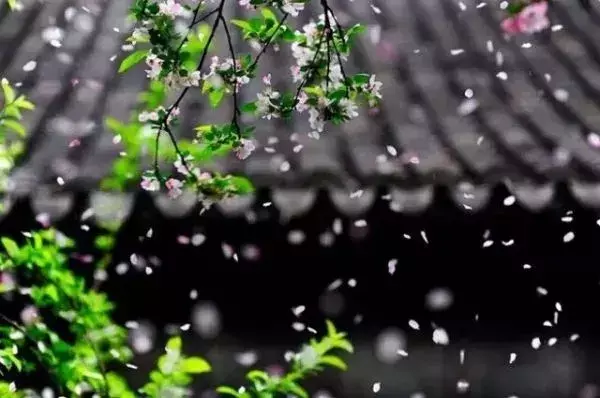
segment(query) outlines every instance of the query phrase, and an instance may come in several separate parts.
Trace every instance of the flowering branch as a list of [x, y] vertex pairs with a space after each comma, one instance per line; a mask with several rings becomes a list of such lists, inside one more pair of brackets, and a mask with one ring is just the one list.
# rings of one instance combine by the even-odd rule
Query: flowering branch
[[[294, 30], [285, 23], [289, 16], [298, 16], [309, 0], [239, 0], [240, 6], [260, 10], [260, 17], [243, 20], [227, 20], [224, 11], [225, 0], [218, 0], [218, 6], [203, 17], [215, 16], [201, 52], [192, 54], [186, 45], [201, 9], [208, 1], [202, 1], [192, 8], [175, 0], [137, 0], [131, 11], [140, 25], [131, 36], [139, 42], [151, 44], [149, 49], [135, 52], [123, 60], [120, 70], [124, 71], [144, 59], [149, 67], [147, 74], [151, 80], [164, 82], [167, 88], [183, 88], [174, 103], [166, 109], [161, 107], [138, 114], [140, 122], [150, 124], [156, 131], [154, 147], [154, 170], [143, 174], [142, 188], [153, 191], [166, 187], [171, 197], [177, 197], [185, 186], [194, 187], [201, 199], [209, 202], [248, 191], [249, 184], [240, 177], [215, 175], [201, 171], [194, 162], [199, 160], [190, 152], [200, 152], [204, 159], [233, 150], [239, 159], [246, 159], [257, 147], [251, 137], [253, 127], [240, 125], [239, 115], [243, 112], [267, 119], [276, 118], [290, 119], [293, 113], [308, 110], [310, 123], [315, 135], [324, 131], [326, 121], [340, 124], [358, 115], [356, 102], [363, 98], [371, 107], [376, 106], [381, 96], [379, 92], [381, 84], [371, 76], [363, 74], [348, 76], [344, 67], [353, 37], [362, 31], [360, 24], [344, 30], [326, 0], [319, 0], [323, 12], [318, 21], [305, 25], [302, 32]], [[201, 85], [213, 108], [219, 106], [227, 93], [232, 96], [232, 115], [229, 124], [196, 126], [197, 138], [183, 150], [172, 130], [180, 113], [179, 106], [190, 89]], [[271, 75], [263, 76], [264, 89], [255, 101], [240, 104], [239, 92], [256, 74], [258, 62], [271, 46], [275, 50], [283, 43], [290, 43], [296, 65], [292, 66], [292, 81], [299, 84], [295, 94], [275, 91], [271, 86]], [[164, 177], [159, 169], [160, 135], [165, 131], [175, 151], [174, 165], [179, 177], [172, 176]], [[221, 24], [230, 57], [223, 60], [213, 55], [208, 73], [202, 73], [205, 61]], [[259, 46], [256, 56], [236, 54], [230, 22], [239, 28], [244, 39]], [[192, 15], [187, 34], [183, 39], [174, 30], [174, 20]], [[279, 18], [271, 7], [282, 12]], [[191, 67], [192, 58], [198, 61]]]
[[[238, 105], [238, 91], [239, 90], [235, 89], [232, 95], [233, 103], [233, 114], [231, 122], [234, 128], [236, 134], [241, 140], [242, 136], [238, 121], [238, 116], [240, 112]], [[232, 59], [235, 60], [237, 59], [233, 46], [232, 36], [229, 29], [228, 24], [221, 13], [219, 17], [220, 19], [226, 35], [229, 52]], [[235, 61], [233, 64], [233, 71], [234, 75], [237, 75], [237, 66]]]

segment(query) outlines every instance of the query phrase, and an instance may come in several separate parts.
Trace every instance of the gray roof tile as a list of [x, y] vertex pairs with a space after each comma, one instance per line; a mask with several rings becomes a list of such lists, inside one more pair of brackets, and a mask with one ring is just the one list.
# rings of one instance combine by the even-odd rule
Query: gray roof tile
[[[230, 155], [206, 166], [215, 170], [247, 174], [260, 186], [276, 187], [277, 202], [294, 214], [306, 211], [318, 188], [335, 189], [331, 199], [340, 207], [353, 212], [353, 200], [347, 201], [348, 191], [377, 186], [392, 187], [392, 207], [404, 211], [420, 211], [433, 199], [432, 183], [452, 186], [458, 207], [473, 209], [484, 207], [489, 186], [508, 180], [526, 207], [536, 209], [547, 206], [557, 180], [571, 181], [573, 194], [589, 205], [595, 205], [600, 167], [600, 153], [586, 141], [587, 133], [600, 130], [600, 46], [596, 39], [600, 31], [595, 19], [571, 4], [556, 3], [555, 23], [564, 27], [556, 32], [506, 41], [497, 27], [501, 13], [490, 3], [485, 7], [468, 6], [464, 11], [452, 2], [417, 0], [380, 2], [381, 14], [374, 13], [368, 1], [331, 1], [342, 23], [359, 20], [366, 24], [369, 32], [359, 40], [348, 70], [368, 70], [383, 82], [385, 99], [378, 114], [364, 112], [353, 123], [327, 129], [318, 140], [308, 137], [309, 126], [304, 114], [288, 122], [255, 120], [259, 150], [243, 163]], [[127, 120], [146, 81], [142, 66], [122, 77], [115, 74], [117, 54], [128, 29], [123, 22], [129, 2], [117, 0], [86, 1], [87, 13], [76, 0], [28, 1], [21, 12], [9, 13], [0, 9], [0, 72], [14, 82], [22, 82], [23, 90], [39, 105], [24, 121], [33, 133], [27, 153], [13, 174], [19, 194], [33, 193], [63, 177], [69, 188], [94, 190], [122, 149], [101, 121], [104, 114]], [[197, 92], [182, 103], [186, 116], [175, 133], [179, 137], [192, 137], [195, 124], [228, 121], [231, 102], [212, 110]], [[290, 53], [270, 51], [263, 59], [261, 73], [272, 72], [277, 87], [288, 81], [277, 77], [288, 72]], [[63, 30], [62, 47], [57, 49], [42, 39], [43, 31], [53, 25]], [[253, 98], [261, 84], [252, 82], [242, 95], [246, 99]], [[244, 199], [222, 207], [234, 212], [250, 199]], [[463, 182], [473, 183], [476, 188], [466, 201]], [[216, 50], [224, 56], [229, 52], [221, 39]], [[33, 71], [23, 71], [23, 66], [30, 61], [38, 63]], [[168, 212], [180, 214], [186, 206]], [[81, 144], [69, 146], [75, 137]], [[522, 45], [524, 41], [532, 42], [531, 48]]]

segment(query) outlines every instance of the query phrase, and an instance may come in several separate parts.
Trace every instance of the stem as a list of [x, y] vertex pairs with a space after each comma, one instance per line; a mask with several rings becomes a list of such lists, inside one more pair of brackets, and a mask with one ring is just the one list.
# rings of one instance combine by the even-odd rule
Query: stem
[[[177, 155], [180, 157], [182, 164], [196, 183], [197, 178], [190, 168], [186, 161], [168, 124], [168, 119], [175, 108], [178, 107], [191, 87], [185, 87], [176, 100], [168, 109], [161, 123], [157, 132], [157, 137], [164, 131], [166, 131], [175, 150]], [[217, 16], [212, 26], [210, 34], [200, 60], [196, 69], [196, 71], [200, 71], [202, 68], [208, 54], [208, 50], [216, 33], [217, 28], [221, 20], [224, 7], [226, 0], [220, 0], [220, 4], [216, 10]], [[156, 159], [158, 156], [158, 143], [156, 146], [157, 149], [155, 153], [155, 171], [158, 171], [158, 160]]]
[[303, 88], [308, 82], [312, 76], [312, 73], [314, 69], [314, 64], [320, 52], [323, 41], [325, 35], [322, 35], [320, 38], [312, 60], [311, 59], [310, 67], [301, 83], [300, 84], [296, 92], [293, 103], [293, 107], [297, 106], [298, 99]]
[[238, 138], [241, 138], [241, 133], [238, 121], [238, 116], [240, 112], [238, 106], [238, 95], [237, 72], [236, 57], [235, 52], [233, 47], [233, 43], [230, 31], [226, 21], [224, 17], [220, 14], [220, 18], [223, 24], [224, 29], [226, 36], [231, 57], [233, 61], [233, 66], [234, 76], [236, 80], [234, 83], [233, 92], [232, 99], [233, 97], [233, 114], [231, 123], [234, 127]]
[[257, 55], [255, 59], [251, 65], [250, 65], [249, 69], [253, 69], [257, 64], [259, 60], [266, 52], [266, 51], [281, 27], [289, 16], [289, 14], [285, 13], [274, 31]]
[[339, 38], [345, 46], [345, 40], [343, 36], [343, 29], [335, 17], [333, 12], [326, 0], [321, 0], [321, 4], [323, 8], [324, 12], [325, 20], [325, 26], [327, 38], [328, 54], [328, 60], [327, 83], [329, 80], [329, 64], [330, 56], [329, 43], [331, 42], [340, 67], [340, 71], [344, 80], [344, 84], [346, 92], [347, 97], [350, 97], [349, 89], [347, 84], [348, 78], [344, 68], [343, 63], [341, 58], [341, 54], [336, 44], [332, 26], [329, 13], [331, 13], [335, 22], [338, 35]]

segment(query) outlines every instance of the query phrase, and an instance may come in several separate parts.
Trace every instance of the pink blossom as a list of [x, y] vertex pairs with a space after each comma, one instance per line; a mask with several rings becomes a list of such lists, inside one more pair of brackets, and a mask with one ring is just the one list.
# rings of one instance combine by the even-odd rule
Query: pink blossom
[[164, 61], [156, 55], [151, 53], [146, 57], [146, 64], [151, 68], [147, 71], [146, 69], [147, 77], [151, 79], [157, 79], [162, 71], [162, 66]]
[[200, 181], [206, 181], [211, 179], [212, 177], [212, 175], [208, 172], [200, 172], [198, 169], [198, 174], [197, 176]]
[[296, 0], [284, 0], [283, 2], [282, 9], [284, 12], [289, 14], [294, 17], [298, 16], [299, 12], [303, 10], [305, 5], [304, 2], [299, 2]]
[[302, 80], [301, 68], [297, 65], [295, 65], [290, 68], [292, 74], [293, 80], [294, 83]]
[[542, 1], [529, 5], [521, 11], [517, 17], [517, 21], [520, 31], [524, 33], [535, 33], [543, 30], [550, 26], [550, 22], [547, 16], [548, 4], [546, 1]]
[[174, 0], [168, 0], [159, 5], [160, 12], [165, 15], [171, 17], [169, 18], [174, 18], [182, 15], [186, 12], [183, 6]]
[[531, 4], [526, 7], [517, 15], [502, 21], [501, 26], [504, 32], [508, 34], [513, 34], [522, 33], [531, 34], [539, 32], [549, 27], [550, 23], [547, 13], [548, 9], [548, 4], [546, 1], [542, 1]]
[[32, 305], [29, 305], [24, 308], [21, 312], [20, 316], [22, 321], [24, 325], [29, 326], [33, 325], [35, 323], [39, 320], [39, 315], [38, 311], [36, 307]]
[[79, 146], [81, 143], [79, 139], [73, 139], [69, 144], [69, 148], [71, 148]]
[[248, 9], [253, 9], [254, 7], [250, 2], [250, 0], [239, 0], [239, 5]]
[[243, 137], [240, 141], [240, 145], [235, 149], [236, 156], [241, 160], [243, 160], [250, 156], [250, 154], [257, 148], [252, 140], [244, 139]]
[[171, 178], [166, 181], [165, 186], [166, 186], [168, 190], [168, 194], [170, 198], [174, 199], [180, 196], [182, 192], [182, 190], [183, 182], [179, 180], [172, 178]]
[[174, 165], [177, 171], [182, 174], [188, 176], [189, 174], [188, 167], [190, 162], [192, 162], [194, 158], [191, 155], [187, 155], [183, 160], [179, 154], [177, 159], [174, 163]]
[[296, 110], [301, 113], [309, 108], [307, 104], [308, 99], [308, 95], [303, 91], [301, 91], [297, 99]]
[[141, 186], [144, 190], [151, 191], [158, 191], [160, 188], [160, 184], [157, 178], [153, 176], [147, 177], [149, 176], [143, 176], [142, 179]]
[[145, 123], [149, 121], [157, 121], [159, 120], [159, 116], [157, 112], [148, 112], [144, 111], [139, 114], [138, 119], [140, 122]]
[[47, 228], [51, 225], [50, 215], [47, 213], [41, 213], [37, 215], [36, 216], [36, 221], [42, 225], [42, 227]]
[[180, 114], [180, 108], [178, 107], [174, 107], [170, 112], [167, 119], [167, 123], [171, 123], [175, 117], [176, 119]]
[[507, 18], [502, 21], [501, 26], [502, 30], [507, 34], [511, 34], [510, 35], [519, 33], [519, 29], [517, 21], [517, 16], [513, 17]]
[[93, 262], [94, 258], [93, 256], [88, 254], [83, 254], [76, 253], [72, 254], [72, 258], [73, 258], [84, 263], [88, 264], [92, 262]]
[[3, 272], [1, 273], [0, 274], [0, 292], [5, 292], [10, 291], [14, 289], [16, 285], [15, 279], [14, 279], [13, 275], [7, 272]]

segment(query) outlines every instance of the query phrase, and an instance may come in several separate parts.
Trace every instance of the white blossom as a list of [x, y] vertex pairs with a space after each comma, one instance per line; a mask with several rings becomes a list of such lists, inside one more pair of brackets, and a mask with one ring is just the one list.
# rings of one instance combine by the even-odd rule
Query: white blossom
[[175, 0], [167, 0], [159, 4], [159, 12], [173, 19], [179, 16], [185, 15], [186, 11], [184, 7], [179, 3]]
[[296, 2], [296, 0], [284, 0], [283, 4], [282, 5], [282, 10], [287, 13], [294, 17], [298, 16], [300, 11], [304, 10], [304, 3]]
[[256, 149], [255, 143], [251, 140], [243, 138], [240, 141], [240, 145], [235, 151], [236, 155], [239, 159], [243, 160], [249, 157], [252, 152]]

